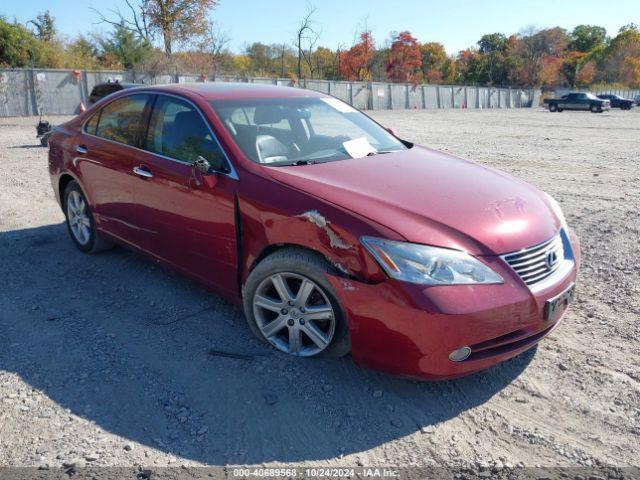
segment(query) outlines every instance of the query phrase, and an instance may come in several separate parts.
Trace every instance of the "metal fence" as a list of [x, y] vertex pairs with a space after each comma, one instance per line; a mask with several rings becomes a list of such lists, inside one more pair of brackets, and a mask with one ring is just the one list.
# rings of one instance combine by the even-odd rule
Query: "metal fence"
[[[37, 69], [0, 69], [0, 117], [23, 116], [43, 114], [75, 114], [79, 112], [82, 104], [86, 106], [89, 95], [95, 84], [108, 81], [137, 82], [153, 85], [157, 84], [195, 82], [245, 82], [286, 86], [291, 84], [290, 79], [220, 76], [212, 78], [189, 74], [159, 75], [130, 71], [92, 71]], [[391, 84], [380, 82], [353, 82], [318, 80], [301, 80], [295, 86], [318, 91], [332, 95], [360, 109], [369, 110], [433, 109], [456, 108], [480, 109], [501, 108], [520, 108], [538, 105], [539, 91], [530, 89], [506, 88], [492, 88], [473, 86]]]

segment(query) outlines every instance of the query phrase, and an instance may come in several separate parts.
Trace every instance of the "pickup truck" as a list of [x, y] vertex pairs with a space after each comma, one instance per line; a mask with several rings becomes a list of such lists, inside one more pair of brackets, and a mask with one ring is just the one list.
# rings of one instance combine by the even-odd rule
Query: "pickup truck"
[[579, 110], [590, 111], [593, 113], [600, 113], [611, 108], [611, 104], [609, 100], [601, 99], [590, 93], [585, 93], [580, 92], [576, 93], [571, 93], [564, 95], [558, 99], [544, 99], [544, 105], [547, 106], [550, 112], [561, 112], [564, 110]]

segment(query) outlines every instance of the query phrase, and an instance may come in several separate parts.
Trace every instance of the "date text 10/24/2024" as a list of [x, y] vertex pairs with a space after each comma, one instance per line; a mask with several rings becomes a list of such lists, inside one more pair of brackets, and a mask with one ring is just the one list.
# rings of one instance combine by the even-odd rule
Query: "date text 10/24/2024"
[[376, 478], [397, 478], [399, 474], [396, 470], [388, 468], [367, 467], [353, 468], [347, 468], [316, 467], [312, 468], [239, 468], [233, 469], [233, 477], [238, 478], [339, 478], [353, 478], [357, 477]]

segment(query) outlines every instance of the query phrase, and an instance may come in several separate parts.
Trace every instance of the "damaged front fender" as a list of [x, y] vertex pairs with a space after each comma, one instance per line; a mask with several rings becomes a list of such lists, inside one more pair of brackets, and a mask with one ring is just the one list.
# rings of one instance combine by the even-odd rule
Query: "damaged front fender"
[[265, 255], [285, 246], [294, 246], [306, 248], [320, 253], [330, 262], [343, 277], [350, 277], [366, 283], [378, 283], [386, 278], [385, 274], [361, 244], [359, 238], [364, 235], [374, 235], [400, 239], [397, 234], [341, 208], [321, 201], [300, 192], [290, 192], [297, 198], [293, 202], [289, 197], [281, 202], [275, 202], [273, 197], [261, 199], [255, 192], [251, 197], [243, 196], [239, 197], [238, 206], [239, 211], [238, 220], [241, 224], [241, 237], [239, 241], [242, 251], [242, 270], [239, 274], [243, 285], [252, 269]]

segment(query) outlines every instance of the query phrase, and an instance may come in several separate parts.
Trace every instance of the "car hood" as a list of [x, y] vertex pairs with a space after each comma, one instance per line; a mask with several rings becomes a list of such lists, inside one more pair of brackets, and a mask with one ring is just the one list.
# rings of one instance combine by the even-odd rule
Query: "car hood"
[[505, 173], [453, 156], [418, 146], [408, 150], [362, 158], [309, 165], [268, 168], [269, 175], [275, 180], [347, 209], [393, 230], [410, 242], [461, 249], [473, 254], [501, 254], [515, 251], [541, 243], [550, 238], [558, 231], [559, 224], [544, 195], [534, 187]]

